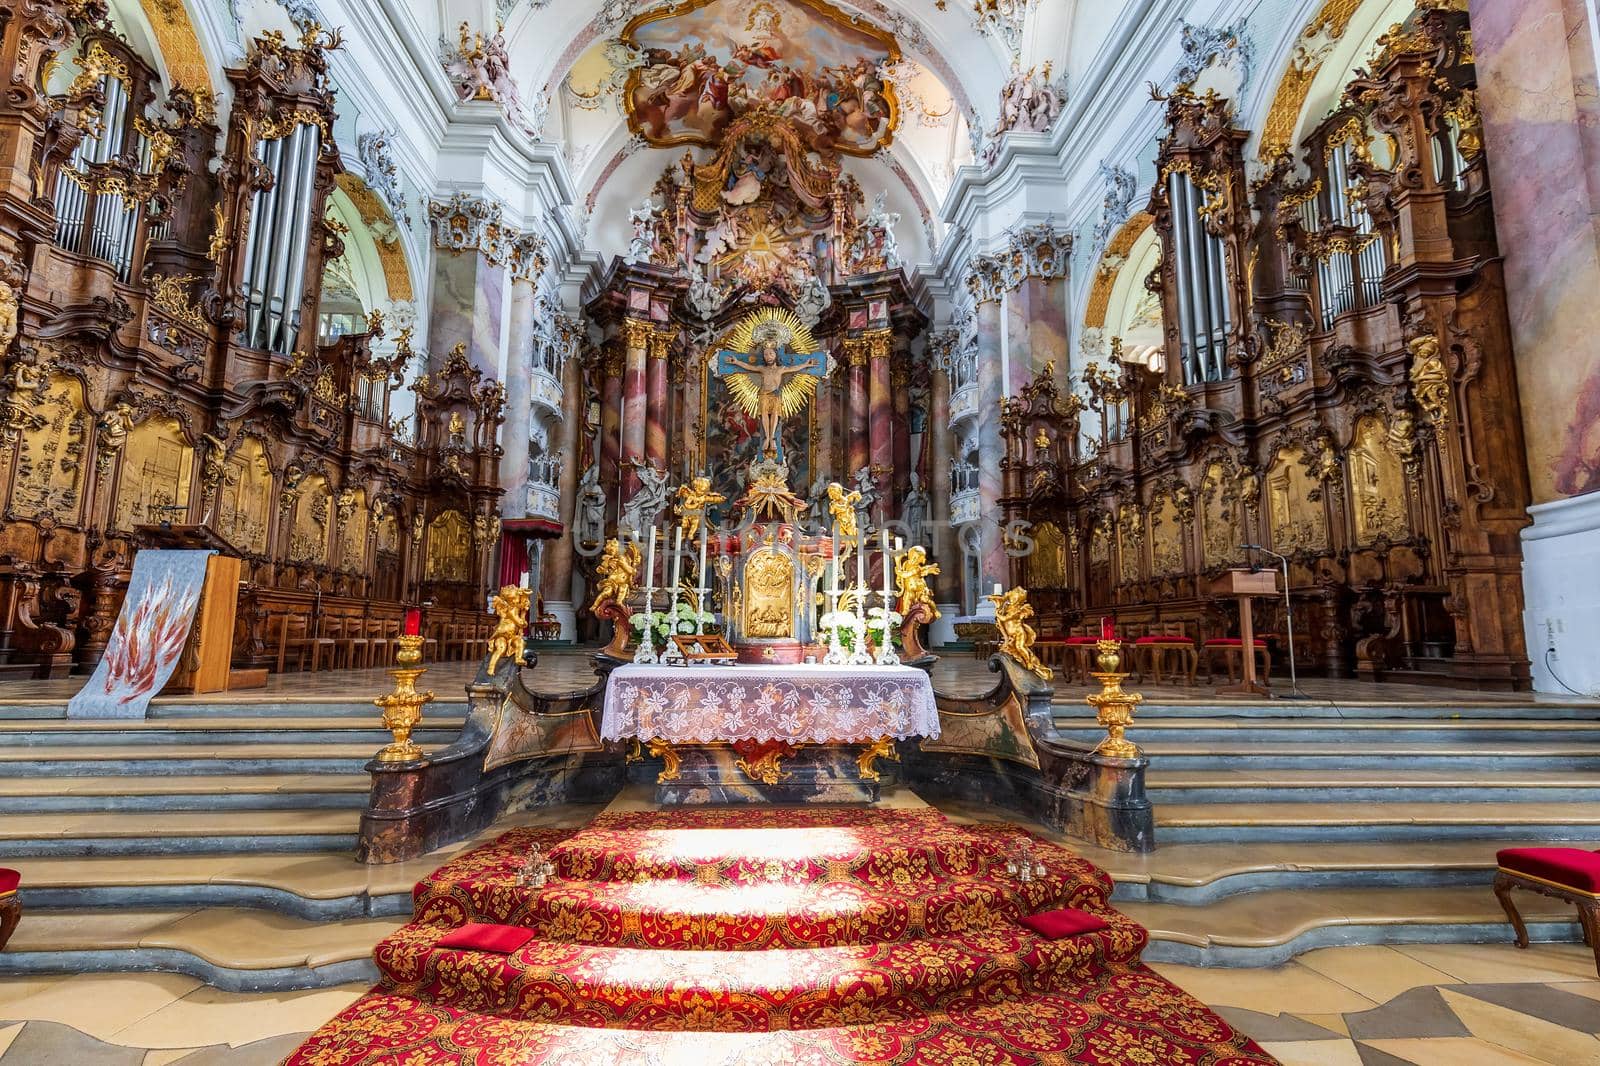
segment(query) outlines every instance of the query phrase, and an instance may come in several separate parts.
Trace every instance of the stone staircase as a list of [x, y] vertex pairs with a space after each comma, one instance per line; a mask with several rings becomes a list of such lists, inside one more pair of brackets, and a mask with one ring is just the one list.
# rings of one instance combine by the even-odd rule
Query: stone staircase
[[[1503, 847], [1557, 843], [1600, 849], [1600, 704], [1496, 701], [1341, 704], [1277, 702], [1242, 705], [1170, 704], [1142, 707], [1130, 734], [1151, 758], [1146, 787], [1155, 806], [1157, 851], [1146, 857], [1083, 849], [1119, 881], [1115, 898], [1152, 933], [1151, 959], [1195, 964], [1269, 966], [1312, 948], [1346, 944], [1510, 941], [1509, 927], [1491, 889], [1496, 851]], [[1530, 894], [1519, 899], [1535, 939], [1574, 940], [1579, 937], [1571, 908]], [[1062, 700], [1056, 707], [1056, 727], [1068, 738], [1092, 742], [1102, 735], [1087, 707]]]
[[[0, 960], [0, 973], [162, 969], [185, 972], [226, 990], [272, 990], [311, 987], [372, 978], [371, 946], [410, 915], [410, 887], [441, 860], [437, 855], [406, 864], [366, 868], [351, 859], [370, 782], [362, 767], [390, 737], [377, 726], [375, 709], [366, 700], [233, 698], [224, 703], [155, 702], [148, 719], [123, 722], [68, 721], [61, 702], [19, 701], [0, 704], [0, 864], [23, 870], [24, 919]], [[446, 698], [431, 705], [415, 737], [426, 749], [448, 743], [459, 732], [466, 703]]]

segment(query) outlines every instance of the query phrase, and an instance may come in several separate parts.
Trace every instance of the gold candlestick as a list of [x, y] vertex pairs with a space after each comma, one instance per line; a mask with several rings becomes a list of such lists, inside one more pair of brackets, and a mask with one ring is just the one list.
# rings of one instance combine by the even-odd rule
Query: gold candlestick
[[397, 666], [389, 671], [395, 682], [394, 692], [375, 699], [374, 703], [383, 710], [382, 725], [393, 734], [394, 741], [379, 752], [375, 758], [384, 762], [405, 762], [420, 759], [424, 753], [411, 739], [411, 733], [422, 718], [422, 706], [434, 700], [434, 692], [419, 693], [414, 685], [427, 668], [419, 666], [424, 638], [420, 635], [398, 637], [400, 648], [396, 656]]
[[1097, 663], [1100, 669], [1091, 674], [1102, 686], [1100, 693], [1092, 693], [1085, 697], [1087, 703], [1097, 709], [1097, 723], [1107, 730], [1108, 736], [1096, 747], [1096, 753], [1113, 758], [1136, 758], [1142, 756], [1142, 749], [1124, 737], [1124, 730], [1133, 724], [1135, 708], [1145, 700], [1141, 694], [1123, 691], [1122, 683], [1130, 675], [1120, 671], [1120, 642], [1113, 639], [1101, 639], [1098, 643]]

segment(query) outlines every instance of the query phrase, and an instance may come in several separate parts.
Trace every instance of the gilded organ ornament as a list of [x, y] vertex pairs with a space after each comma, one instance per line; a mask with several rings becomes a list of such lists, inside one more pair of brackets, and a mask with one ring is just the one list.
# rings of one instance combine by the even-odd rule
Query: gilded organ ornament
[[1407, 344], [1412, 357], [1410, 376], [1413, 395], [1418, 405], [1436, 427], [1443, 428], [1449, 422], [1450, 377], [1440, 353], [1440, 342], [1436, 336], [1430, 334], [1415, 338]]
[[472, 547], [470, 523], [460, 512], [452, 509], [439, 513], [428, 526], [425, 565], [425, 579], [430, 581], [459, 582], [470, 580]]
[[332, 493], [325, 476], [319, 473], [307, 475], [301, 483], [293, 508], [290, 529], [289, 562], [310, 565], [326, 565], [329, 558], [329, 545], [331, 525]]
[[1182, 573], [1186, 567], [1183, 547], [1184, 523], [1175, 500], [1170, 496], [1163, 499], [1151, 522], [1152, 572], [1154, 576], [1168, 576]]
[[135, 526], [169, 520], [182, 521], [189, 503], [195, 449], [186, 442], [182, 428], [176, 419], [157, 414], [132, 429], [123, 456], [111, 528], [123, 532], [131, 532]]
[[1320, 481], [1314, 479], [1308, 467], [1305, 452], [1300, 447], [1289, 447], [1281, 450], [1267, 475], [1267, 510], [1273, 548], [1285, 553], [1323, 550], [1329, 545], [1324, 508], [1313, 500], [1319, 498]]
[[217, 503], [215, 523], [218, 533], [246, 554], [263, 555], [268, 547], [268, 530], [273, 492], [273, 478], [264, 444], [256, 437], [246, 437], [227, 459]]
[[84, 472], [90, 417], [84, 405], [82, 384], [66, 375], [52, 375], [31, 411], [31, 426], [21, 433], [11, 509], [21, 518], [50, 516], [59, 523], [78, 521], [84, 492]]
[[1377, 415], [1367, 415], [1358, 421], [1348, 462], [1351, 483], [1356, 543], [1365, 546], [1381, 540], [1398, 541], [1410, 537], [1405, 473], [1402, 461], [1391, 446], [1391, 435]]

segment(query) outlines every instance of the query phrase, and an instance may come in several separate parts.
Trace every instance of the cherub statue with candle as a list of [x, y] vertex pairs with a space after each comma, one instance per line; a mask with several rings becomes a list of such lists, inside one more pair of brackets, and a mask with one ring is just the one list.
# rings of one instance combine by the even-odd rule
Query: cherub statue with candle
[[838, 482], [833, 482], [827, 487], [829, 512], [833, 519], [838, 537], [842, 540], [852, 541], [858, 536], [857, 515], [857, 506], [863, 497], [859, 491], [847, 492]]
[[615, 537], [606, 544], [596, 572], [600, 579], [596, 594], [590, 608], [593, 612], [606, 603], [614, 603], [624, 607], [641, 566], [641, 553], [637, 543], [630, 540], [625, 546]]
[[682, 531], [682, 540], [691, 542], [698, 534], [708, 506], [726, 501], [726, 497], [711, 488], [711, 479], [706, 476], [697, 476], [688, 484], [682, 485], [677, 489], [679, 526]]
[[895, 576], [899, 591], [899, 613], [907, 617], [916, 605], [926, 605], [931, 611], [931, 617], [936, 620], [941, 617], [926, 578], [941, 574], [939, 563], [928, 563], [926, 549], [921, 546], [912, 546], [899, 556], [895, 563]]
[[998, 651], [1044, 680], [1052, 679], [1053, 671], [1039, 659], [1033, 649], [1038, 633], [1028, 621], [1034, 617], [1034, 610], [1027, 601], [1027, 590], [1021, 586], [1002, 593], [985, 597], [995, 604], [996, 619], [995, 624], [1001, 638]]

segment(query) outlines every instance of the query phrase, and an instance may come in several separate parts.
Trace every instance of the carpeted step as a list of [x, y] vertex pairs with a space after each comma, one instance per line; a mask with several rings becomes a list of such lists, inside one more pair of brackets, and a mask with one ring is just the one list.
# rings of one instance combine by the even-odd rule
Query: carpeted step
[[[375, 952], [386, 986], [426, 1002], [514, 1017], [544, 1016], [554, 1006], [579, 1024], [647, 1030], [693, 1031], [735, 1024], [750, 1028], [821, 1028], [868, 1016], [884, 1021], [904, 1020], [935, 1010], [960, 995], [977, 993], [988, 999], [1008, 998], [1022, 991], [1045, 992], [1110, 967], [1122, 967], [1136, 960], [1147, 939], [1143, 930], [1128, 918], [1106, 909], [1107, 929], [1051, 942], [1018, 925], [1002, 922], [970, 936], [862, 946], [719, 953], [595, 947], [535, 940], [509, 954], [436, 947], [450, 927], [413, 924], [386, 939]], [[705, 1005], [718, 1004], [714, 1023]]]
[[[994, 824], [960, 826], [919, 812], [884, 812], [915, 816], [891, 819], [892, 830], [790, 825], [761, 826], [754, 835], [741, 829], [612, 829], [598, 823], [578, 833], [517, 829], [438, 871], [418, 885], [418, 901], [442, 886], [511, 883], [535, 843], [555, 865], [557, 877], [593, 882], [679, 881], [721, 885], [794, 884], [853, 881], [869, 887], [902, 892], [938, 879], [983, 876], [1018, 856], [1024, 844], [1042, 861], [1110, 894], [1110, 881], [1103, 872], [1064, 848], [1036, 838], [1017, 826]], [[803, 814], [795, 811], [750, 813]]]
[[520, 1066], [637, 1064], [775, 1063], [885, 1061], [906, 1064], [1073, 1062], [1275, 1066], [1275, 1060], [1203, 1004], [1141, 965], [1102, 971], [1050, 992], [988, 997], [976, 992], [956, 997], [941, 1010], [883, 1024], [868, 1015], [828, 1028], [765, 1031], [733, 1021], [716, 1000], [704, 1003], [705, 1018], [729, 1018], [729, 1032], [700, 1031], [690, 1040], [677, 1033], [577, 1026], [553, 1003], [547, 1021], [514, 1019], [421, 1002], [411, 997], [378, 990], [359, 1000], [322, 1027], [286, 1060], [285, 1066], [364, 1062], [435, 1066], [468, 1062], [514, 1062]]
[[419, 905], [414, 916], [420, 922], [452, 927], [473, 920], [527, 927], [550, 941], [602, 946], [711, 951], [825, 947], [958, 935], [1044, 909], [1065, 906], [1099, 906], [1106, 902], [1099, 885], [1080, 881], [1071, 872], [1053, 871], [1047, 862], [1045, 875], [1025, 884], [1006, 875], [934, 880], [893, 890], [846, 881], [793, 885], [771, 883], [734, 886], [672, 881], [650, 881], [627, 884], [555, 880], [540, 890], [505, 884], [482, 895], [490, 912], [464, 910], [456, 893], [431, 896]]

